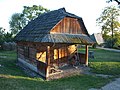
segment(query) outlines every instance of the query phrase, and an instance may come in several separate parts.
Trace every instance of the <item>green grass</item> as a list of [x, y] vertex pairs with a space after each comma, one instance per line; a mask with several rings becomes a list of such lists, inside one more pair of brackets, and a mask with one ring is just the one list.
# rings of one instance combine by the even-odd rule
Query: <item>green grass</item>
[[98, 88], [104, 85], [110, 81], [110, 79], [106, 79], [99, 77], [90, 76], [84, 75], [75, 76], [62, 79], [50, 81], [44, 81], [40, 79], [36, 78], [21, 77], [15, 76], [7, 76], [9, 75], [5, 76], [5, 75], [1, 78], [0, 79], [0, 86], [1, 90], [11, 90], [9, 89], [16, 90], [88, 90], [90, 88]]
[[17, 58], [15, 57], [17, 57], [15, 51], [0, 51], [0, 66], [1, 64], [0, 70], [0, 74], [13, 75], [25, 76], [27, 75], [23, 74], [23, 71], [16, 65], [17, 63], [16, 62]]
[[[119, 52], [115, 52], [109, 51], [98, 49], [94, 49], [90, 48], [89, 51], [94, 51], [95, 58], [93, 59], [89, 59], [89, 63], [90, 61], [89, 66], [93, 69], [91, 71], [95, 73], [102, 74], [119, 76], [120, 74], [120, 53]], [[80, 50], [83, 52], [84, 50], [85, 49]]]
[[88, 75], [79, 75], [65, 78], [51, 81], [44, 81], [43, 79], [39, 78], [31, 78], [26, 75], [25, 74], [16, 64], [16, 52], [14, 51], [0, 51], [0, 66], [1, 64], [0, 69], [0, 90], [11, 90], [9, 89], [14, 90], [88, 90], [90, 88], [99, 88], [107, 83], [113, 79], [109, 78], [105, 78], [99, 77]]
[[120, 75], [120, 62], [92, 62], [91, 61], [90, 66], [92, 69], [91, 71], [95, 73], [101, 74], [114, 75]]
[[120, 52], [116, 52], [104, 50], [98, 49], [91, 49], [90, 47], [90, 51], [94, 51], [95, 57], [95, 59], [90, 59], [90, 62], [120, 62]]

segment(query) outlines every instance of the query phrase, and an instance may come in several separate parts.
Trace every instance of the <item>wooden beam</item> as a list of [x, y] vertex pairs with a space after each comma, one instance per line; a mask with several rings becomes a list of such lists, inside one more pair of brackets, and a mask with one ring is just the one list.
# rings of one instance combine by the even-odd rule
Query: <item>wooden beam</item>
[[46, 72], [46, 79], [49, 75], [50, 63], [50, 46], [47, 46], [46, 55], [46, 65], [47, 63]]
[[58, 58], [58, 62], [57, 60], [58, 66], [59, 68], [59, 47], [57, 50]]
[[67, 58], [66, 56], [67, 60], [67, 64], [69, 64], [69, 60], [67, 59], [69, 59], [69, 55], [68, 46], [66, 46], [66, 51], [67, 49], [66, 54], [67, 52]]
[[88, 66], [88, 45], [86, 45], [85, 48], [86, 48], [85, 55], [85, 65]]

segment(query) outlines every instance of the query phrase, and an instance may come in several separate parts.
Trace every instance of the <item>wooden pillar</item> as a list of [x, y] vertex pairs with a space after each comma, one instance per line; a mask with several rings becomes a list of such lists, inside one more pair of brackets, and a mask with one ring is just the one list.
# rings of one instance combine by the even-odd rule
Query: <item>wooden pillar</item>
[[51, 57], [50, 52], [50, 46], [47, 46], [46, 55], [46, 65], [47, 63], [46, 72], [46, 79], [49, 75], [50, 63], [50, 55]]
[[86, 48], [85, 55], [85, 65], [88, 66], [88, 45], [86, 45], [85, 48]]
[[57, 63], [59, 68], [59, 47], [57, 50], [58, 58]]
[[66, 51], [67, 49], [66, 53], [67, 51], [67, 64], [69, 64], [69, 52], [68, 47], [70, 46], [66, 46]]
[[79, 62], [79, 55], [78, 44], [77, 45], [77, 59]]

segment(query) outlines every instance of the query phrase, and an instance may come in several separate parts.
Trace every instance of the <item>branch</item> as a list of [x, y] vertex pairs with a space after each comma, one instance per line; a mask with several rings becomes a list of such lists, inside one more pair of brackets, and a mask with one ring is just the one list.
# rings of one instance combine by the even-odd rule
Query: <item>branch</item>
[[118, 0], [110, 0], [111, 2], [114, 1], [118, 3], [118, 5], [120, 5], [120, 1]]
[[117, 5], [120, 5], [120, 1], [116, 0], [113, 1], [115, 1], [119, 4]]

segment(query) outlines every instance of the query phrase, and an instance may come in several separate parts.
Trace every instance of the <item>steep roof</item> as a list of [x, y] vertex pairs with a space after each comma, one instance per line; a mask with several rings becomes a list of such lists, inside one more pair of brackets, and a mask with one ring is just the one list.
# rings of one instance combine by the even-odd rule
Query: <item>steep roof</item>
[[44, 41], [42, 40], [43, 38], [48, 36], [49, 33], [50, 35], [50, 30], [61, 20], [65, 17], [68, 17], [77, 18], [79, 23], [80, 23], [82, 29], [85, 34], [89, 36], [88, 32], [87, 31], [83, 21], [81, 17], [75, 15], [67, 12], [65, 12], [67, 11], [63, 8], [56, 10], [48, 12], [49, 13], [45, 13], [40, 15], [35, 19], [29, 22], [28, 25], [27, 25], [16, 35], [15, 40], [18, 41], [29, 41], [36, 42], [40, 42]]
[[104, 40], [101, 33], [95, 33], [91, 35], [90, 38], [99, 45], [104, 43]]

